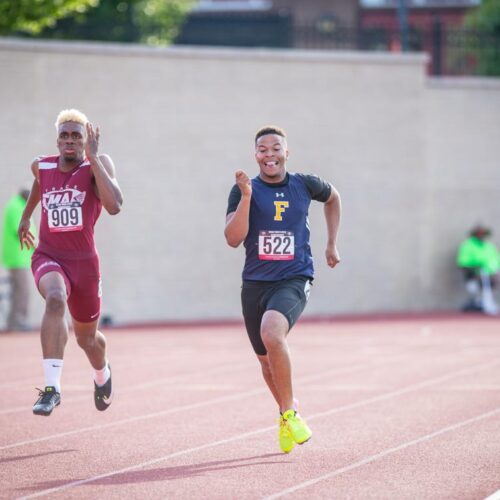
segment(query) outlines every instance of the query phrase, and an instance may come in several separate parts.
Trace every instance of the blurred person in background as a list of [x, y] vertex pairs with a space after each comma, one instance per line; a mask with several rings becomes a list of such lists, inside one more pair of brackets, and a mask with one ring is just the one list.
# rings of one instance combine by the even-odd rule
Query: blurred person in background
[[[18, 236], [18, 228], [30, 191], [26, 189], [20, 189], [19, 193], [12, 197], [7, 203], [4, 209], [3, 216], [2, 243], [2, 265], [8, 272], [10, 288], [10, 303], [6, 326], [7, 331], [26, 331], [30, 329], [28, 320], [30, 297], [30, 273], [31, 259], [33, 252], [33, 248], [20, 248]], [[34, 233], [34, 227], [30, 220], [30, 230]]]
[[227, 243], [236, 248], [243, 242], [246, 250], [241, 297], [244, 320], [250, 341], [260, 363], [264, 380], [278, 405], [280, 414], [278, 438], [281, 450], [286, 453], [291, 452], [295, 444], [303, 444], [311, 438], [312, 432], [305, 421], [298, 412], [298, 404], [293, 394], [291, 360], [287, 342], [287, 335], [305, 308], [314, 274], [313, 261], [311, 253], [308, 213], [311, 200], [323, 202], [327, 230], [326, 263], [333, 269], [340, 261], [336, 243], [341, 211], [340, 195], [332, 185], [316, 176], [287, 172], [288, 146], [285, 132], [280, 127], [268, 126], [260, 129], [255, 136], [255, 155], [260, 174], [252, 179], [242, 170], [235, 171], [235, 184], [230, 192], [226, 217], [225, 235]]
[[456, 260], [458, 267], [462, 269], [464, 274], [466, 291], [468, 295], [468, 299], [462, 308], [463, 311], [480, 311], [486, 314], [494, 315], [498, 314], [499, 309], [492, 292], [496, 285], [500, 268], [500, 255], [496, 246], [489, 239], [492, 233], [491, 229], [478, 224], [469, 232], [469, 237], [462, 242], [458, 249]]
[[36, 285], [45, 302], [45, 309], [41, 326], [41, 339], [45, 385], [33, 407], [33, 414], [48, 416], [61, 401], [61, 379], [64, 352], [68, 337], [68, 327], [65, 316], [66, 306], [71, 316], [75, 335], [78, 344], [85, 352], [94, 372], [94, 402], [97, 409], [104, 412], [112, 402], [111, 369], [108, 361], [105, 336], [97, 329], [101, 308], [101, 281], [99, 259], [94, 240], [94, 227], [103, 207], [112, 215], [119, 213], [122, 203], [122, 194], [115, 177], [115, 166], [108, 155], [98, 153], [100, 133], [99, 126], [95, 129], [84, 114], [74, 109], [60, 111], [56, 121], [58, 155], [39, 157], [32, 162], [31, 169], [35, 179], [18, 230], [18, 236], [22, 246], [34, 247], [34, 238], [30, 230], [29, 220], [36, 206], [41, 202], [39, 241], [32, 259], [32, 270]]

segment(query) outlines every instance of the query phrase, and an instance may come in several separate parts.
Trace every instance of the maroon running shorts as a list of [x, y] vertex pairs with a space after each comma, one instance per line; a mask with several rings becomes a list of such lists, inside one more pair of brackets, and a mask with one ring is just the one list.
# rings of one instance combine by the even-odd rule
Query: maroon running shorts
[[66, 286], [68, 308], [72, 317], [79, 322], [91, 322], [95, 321], [99, 318], [101, 305], [101, 282], [99, 266], [99, 257], [96, 255], [92, 257], [83, 259], [71, 259], [59, 258], [55, 259], [42, 252], [35, 251], [32, 258], [32, 272], [38, 289], [40, 278], [49, 272], [59, 272], [63, 278]]

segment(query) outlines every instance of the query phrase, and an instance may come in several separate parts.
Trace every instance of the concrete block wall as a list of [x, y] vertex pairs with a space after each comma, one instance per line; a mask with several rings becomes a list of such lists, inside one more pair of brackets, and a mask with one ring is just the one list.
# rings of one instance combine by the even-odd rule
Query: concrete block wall
[[[102, 262], [104, 299], [103, 311], [119, 323], [153, 321], [240, 318], [239, 290], [244, 251], [227, 247], [223, 234], [227, 197], [239, 167], [256, 176], [258, 170], [253, 155], [253, 135], [260, 126], [274, 122], [289, 133], [289, 170], [320, 175], [335, 184], [343, 198], [344, 214], [339, 241], [342, 263], [333, 271], [323, 262], [326, 233], [321, 204], [311, 205], [312, 245], [318, 273], [306, 314], [312, 316], [377, 312], [456, 309], [461, 296], [459, 275], [453, 266], [454, 251], [460, 239], [477, 219], [493, 225], [499, 220], [500, 171], [498, 167], [500, 127], [500, 81], [477, 81], [461, 84], [428, 80], [425, 74], [426, 57], [422, 55], [373, 54], [175, 47], [164, 49], [124, 45], [24, 41], [4, 39], [0, 41], [0, 127], [2, 155], [0, 197], [2, 204], [22, 184], [32, 183], [28, 166], [35, 155], [56, 153], [54, 121], [60, 108], [77, 107], [102, 129], [101, 150], [112, 156], [126, 200], [121, 214], [113, 217], [103, 213], [95, 231]], [[39, 321], [42, 300], [34, 299], [33, 322]]]

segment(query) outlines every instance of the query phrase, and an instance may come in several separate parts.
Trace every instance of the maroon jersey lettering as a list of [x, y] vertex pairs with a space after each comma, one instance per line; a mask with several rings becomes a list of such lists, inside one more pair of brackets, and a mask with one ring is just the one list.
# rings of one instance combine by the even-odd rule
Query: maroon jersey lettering
[[58, 156], [39, 158], [39, 179], [41, 194], [42, 211], [40, 225], [40, 239], [39, 248], [48, 251], [61, 257], [72, 257], [77, 258], [96, 254], [94, 238], [94, 227], [102, 208], [102, 204], [95, 194], [91, 171], [89, 162], [85, 160], [69, 172], [62, 172], [58, 167]]

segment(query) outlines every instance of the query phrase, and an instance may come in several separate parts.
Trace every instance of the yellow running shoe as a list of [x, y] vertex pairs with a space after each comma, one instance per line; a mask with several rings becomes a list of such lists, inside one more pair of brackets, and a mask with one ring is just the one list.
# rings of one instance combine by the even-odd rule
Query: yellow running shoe
[[298, 444], [302, 444], [308, 441], [312, 436], [312, 432], [306, 423], [295, 410], [289, 409], [283, 413], [282, 418], [286, 423], [292, 437], [294, 441]]
[[279, 424], [279, 443], [281, 450], [285, 453], [291, 452], [294, 447], [295, 443], [287, 423], [280, 415]]

